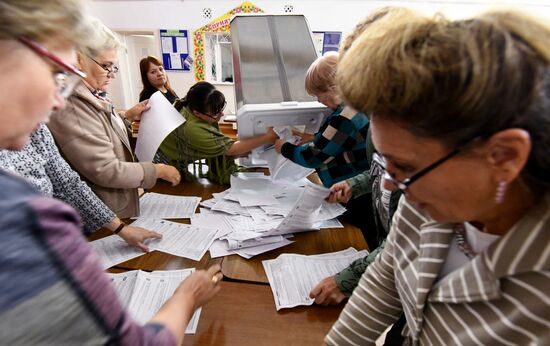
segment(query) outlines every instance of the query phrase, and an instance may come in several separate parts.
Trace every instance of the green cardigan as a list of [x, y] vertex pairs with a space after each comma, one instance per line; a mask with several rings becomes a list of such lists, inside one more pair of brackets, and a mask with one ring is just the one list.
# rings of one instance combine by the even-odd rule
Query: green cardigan
[[[379, 246], [370, 252], [368, 256], [355, 261], [335, 276], [337, 285], [344, 294], [349, 297], [357, 286], [360, 279], [368, 266], [373, 263], [378, 254], [384, 249], [386, 236], [389, 231], [388, 226], [383, 225], [377, 212], [377, 208], [374, 204], [374, 198], [378, 197], [373, 195], [373, 203], [374, 217], [376, 228], [375, 230], [377, 237], [381, 242]], [[346, 180], [352, 189], [352, 195], [354, 199], [366, 193], [372, 193], [372, 183], [370, 169], [356, 176]], [[396, 209], [401, 195], [401, 191], [395, 191], [390, 195], [389, 212], [389, 219], [391, 220]], [[373, 167], [372, 163], [374, 152], [374, 147], [371, 136], [370, 128], [367, 134], [367, 157], [372, 169]]]
[[[233, 157], [226, 156], [225, 153], [232, 145], [235, 142], [220, 132], [219, 127], [217, 123], [209, 123], [196, 117], [188, 108], [183, 108], [180, 112], [186, 121], [167, 136], [161, 144], [157, 153], [157, 157], [163, 162], [179, 168], [185, 181], [193, 180], [196, 176], [205, 177], [215, 183], [225, 185], [229, 184], [229, 180], [232, 173], [238, 170], [238, 168]], [[203, 165], [208, 166], [208, 173], [203, 173]], [[191, 163], [192, 171], [188, 170]]]

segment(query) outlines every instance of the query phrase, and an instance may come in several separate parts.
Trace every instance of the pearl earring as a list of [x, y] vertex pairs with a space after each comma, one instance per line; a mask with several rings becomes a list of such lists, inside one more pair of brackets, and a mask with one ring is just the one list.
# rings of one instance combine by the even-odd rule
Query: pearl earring
[[506, 193], [507, 187], [507, 183], [504, 181], [500, 181], [498, 184], [494, 199], [494, 200], [496, 204], [500, 204], [503, 202], [505, 193]]

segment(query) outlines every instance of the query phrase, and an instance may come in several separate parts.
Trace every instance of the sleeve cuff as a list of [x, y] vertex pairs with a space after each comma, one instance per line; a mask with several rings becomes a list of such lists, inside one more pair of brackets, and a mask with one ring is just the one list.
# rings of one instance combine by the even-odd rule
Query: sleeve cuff
[[139, 164], [142, 166], [144, 174], [141, 186], [140, 187], [147, 189], [152, 187], [156, 184], [156, 180], [157, 180], [155, 168], [153, 163], [147, 162], [140, 162]]
[[283, 144], [281, 148], [281, 153], [284, 157], [290, 159], [291, 161], [296, 147], [296, 146], [288, 142], [287, 142]]

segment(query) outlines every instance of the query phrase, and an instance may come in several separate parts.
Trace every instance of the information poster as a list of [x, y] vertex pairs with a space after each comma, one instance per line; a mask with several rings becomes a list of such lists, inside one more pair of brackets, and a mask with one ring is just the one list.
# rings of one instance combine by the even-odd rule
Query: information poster
[[165, 69], [175, 71], [190, 71], [191, 67], [189, 52], [189, 46], [187, 30], [160, 30], [160, 34], [162, 58]]
[[313, 33], [313, 39], [316, 50], [319, 56], [320, 56], [330, 51], [338, 51], [342, 35], [342, 32], [321, 32], [317, 31]]

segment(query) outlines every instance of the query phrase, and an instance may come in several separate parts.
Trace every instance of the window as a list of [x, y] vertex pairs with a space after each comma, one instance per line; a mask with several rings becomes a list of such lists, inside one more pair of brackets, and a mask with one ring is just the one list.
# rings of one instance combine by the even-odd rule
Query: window
[[205, 33], [205, 62], [206, 80], [211, 82], [220, 83], [233, 83], [233, 69], [231, 45], [230, 34], [228, 33]]

